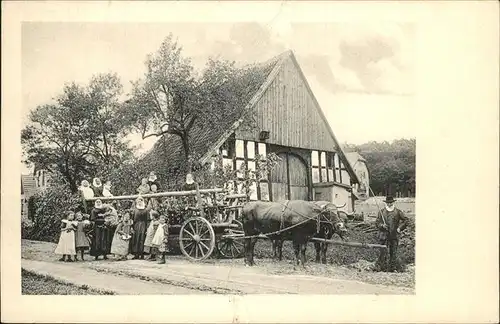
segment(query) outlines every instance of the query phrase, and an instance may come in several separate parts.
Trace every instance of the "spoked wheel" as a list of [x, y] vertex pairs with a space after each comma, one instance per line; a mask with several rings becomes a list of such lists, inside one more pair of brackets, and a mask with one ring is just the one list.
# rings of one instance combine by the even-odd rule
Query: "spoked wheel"
[[180, 230], [179, 240], [181, 251], [187, 258], [196, 261], [200, 261], [209, 257], [213, 251], [215, 246], [215, 233], [210, 223], [204, 217], [194, 217], [185, 221]]
[[[243, 257], [244, 253], [244, 239], [222, 238], [217, 241], [217, 248], [220, 254], [221, 255], [226, 258], [239, 258]], [[235, 229], [231, 228], [226, 230], [226, 234], [243, 234], [243, 227], [242, 223], [236, 220], [233, 220], [233, 224], [237, 224], [239, 228]]]

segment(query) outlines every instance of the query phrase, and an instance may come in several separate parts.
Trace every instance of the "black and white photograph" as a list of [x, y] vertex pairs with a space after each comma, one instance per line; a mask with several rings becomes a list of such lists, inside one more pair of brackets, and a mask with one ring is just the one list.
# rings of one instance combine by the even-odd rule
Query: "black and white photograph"
[[[254, 23], [214, 24], [205, 23], [181, 24], [23, 23], [22, 30], [23, 109], [25, 116], [21, 137], [25, 172], [21, 174], [22, 214], [22, 294], [211, 294], [224, 293], [247, 294], [277, 293], [352, 294], [361, 293], [414, 294], [415, 244], [415, 134], [413, 114], [413, 54], [415, 29], [412, 24], [289, 23], [278, 19], [269, 25]], [[37, 87], [57, 64], [67, 68]], [[62, 285], [57, 279], [71, 281], [71, 285]], [[82, 275], [71, 279], [76, 270]]]
[[[342, 19], [320, 20], [293, 19], [286, 15], [287, 2], [277, 3], [265, 19], [189, 19], [122, 21], [115, 19], [23, 20], [19, 26], [19, 135], [18, 159], [16, 186], [4, 188], [15, 192], [20, 215], [8, 215], [19, 224], [20, 296], [114, 295], [183, 298], [230, 296], [385, 296], [415, 298], [420, 284], [415, 275], [420, 270], [430, 276], [430, 266], [417, 256], [418, 246], [442, 244], [416, 220], [424, 216], [426, 225], [442, 212], [439, 206], [431, 216], [428, 207], [417, 201], [429, 182], [431, 164], [417, 164], [417, 143], [420, 160], [433, 158], [418, 143], [429, 144], [429, 137], [418, 135], [422, 125], [420, 86], [421, 25], [413, 19]], [[150, 311], [147, 301], [130, 313]], [[445, 197], [432, 196], [435, 204]], [[448, 265], [451, 272], [460, 265]]]

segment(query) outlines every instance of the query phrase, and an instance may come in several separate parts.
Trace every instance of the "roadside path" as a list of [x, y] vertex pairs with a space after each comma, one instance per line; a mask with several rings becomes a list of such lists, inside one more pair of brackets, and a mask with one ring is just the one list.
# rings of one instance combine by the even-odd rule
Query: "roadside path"
[[352, 280], [305, 274], [271, 274], [262, 267], [245, 267], [242, 260], [225, 260], [230, 262], [203, 262], [197, 263], [188, 261], [182, 258], [169, 258], [166, 264], [162, 265], [144, 260], [133, 260], [123, 261], [105, 260], [93, 261], [88, 255], [84, 261], [70, 263], [64, 262], [58, 262], [53, 253], [54, 243], [26, 241], [23, 247], [21, 264], [24, 269], [43, 275], [48, 275], [60, 280], [80, 285], [86, 285], [93, 288], [113, 291], [118, 294], [254, 294], [413, 294], [414, 290], [410, 288], [375, 284]]

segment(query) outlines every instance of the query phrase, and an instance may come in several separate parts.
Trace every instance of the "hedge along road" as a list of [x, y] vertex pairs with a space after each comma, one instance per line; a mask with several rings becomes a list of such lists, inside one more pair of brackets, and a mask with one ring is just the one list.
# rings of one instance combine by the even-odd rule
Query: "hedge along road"
[[[86, 255], [86, 261], [69, 263], [57, 261], [58, 256], [54, 255], [55, 243], [30, 241], [22, 240], [22, 267], [33, 272], [50, 276], [63, 281], [94, 288], [112, 291], [118, 294], [259, 294], [267, 293], [300, 294], [414, 294], [413, 288], [378, 285], [358, 281], [302, 274], [282, 275], [270, 274], [266, 269], [268, 263], [263, 267], [259, 267], [259, 263], [254, 267], [245, 267], [242, 259], [221, 261], [215, 260], [202, 263], [190, 262], [181, 257], [174, 256], [168, 259], [166, 264], [162, 265], [142, 260], [132, 260], [124, 261], [104, 260], [94, 261], [90, 256]], [[289, 268], [293, 266], [286, 264]]]

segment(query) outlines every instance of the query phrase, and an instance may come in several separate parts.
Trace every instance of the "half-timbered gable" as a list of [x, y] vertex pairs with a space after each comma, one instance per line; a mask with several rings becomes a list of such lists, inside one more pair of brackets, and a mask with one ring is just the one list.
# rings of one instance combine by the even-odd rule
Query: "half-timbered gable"
[[[317, 199], [336, 200], [341, 192], [342, 199], [351, 206], [354, 198], [350, 193], [353, 185], [359, 181], [347, 160], [311, 89], [292, 51], [287, 51], [256, 67], [262, 69], [264, 78], [257, 84], [253, 79], [251, 95], [245, 107], [237, 107], [249, 111], [255, 122], [253, 127], [248, 127], [245, 119], [228, 120], [226, 130], [221, 133], [215, 133], [209, 129], [194, 129], [192, 140], [194, 144], [194, 150], [202, 155], [200, 160], [201, 164], [210, 163], [212, 157], [219, 155], [223, 158], [223, 163], [231, 166], [236, 170], [244, 163], [251, 169], [255, 169], [257, 156], [265, 156], [271, 152], [276, 154], [281, 158], [280, 162], [266, 179], [261, 179], [253, 185], [251, 199], [279, 201], [297, 199], [310, 200]], [[168, 135], [157, 146], [158, 153], [166, 155], [164, 160], [176, 163], [182, 163], [182, 157], [179, 153], [180, 142], [175, 137]], [[329, 188], [326, 196], [321, 188]]]

